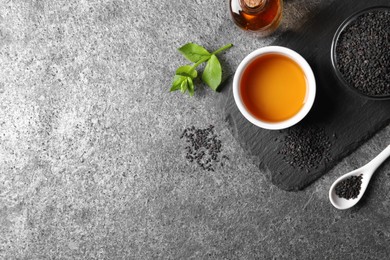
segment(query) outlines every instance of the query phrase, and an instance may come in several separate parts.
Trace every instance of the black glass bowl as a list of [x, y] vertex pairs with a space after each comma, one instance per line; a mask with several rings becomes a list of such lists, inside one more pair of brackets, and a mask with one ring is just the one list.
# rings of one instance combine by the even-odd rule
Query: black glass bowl
[[331, 48], [331, 58], [333, 69], [339, 80], [344, 85], [351, 90], [356, 93], [367, 98], [379, 100], [383, 100], [390, 99], [390, 95], [369, 95], [361, 91], [353, 86], [349, 83], [347, 81], [342, 74], [339, 69], [337, 61], [338, 57], [337, 56], [337, 50], [336, 52], [338, 41], [339, 43], [339, 38], [342, 32], [355, 20], [362, 15], [373, 11], [380, 10], [386, 10], [390, 11], [390, 7], [384, 6], [377, 6], [375, 7], [371, 7], [360, 11], [355, 13], [342, 22], [338, 28], [333, 38]]

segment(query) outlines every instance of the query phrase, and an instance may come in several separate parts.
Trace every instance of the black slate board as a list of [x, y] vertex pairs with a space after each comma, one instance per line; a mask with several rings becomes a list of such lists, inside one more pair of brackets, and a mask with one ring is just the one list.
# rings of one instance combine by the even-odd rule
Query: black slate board
[[305, 129], [314, 127], [322, 129], [329, 140], [331, 147], [327, 159], [323, 159], [317, 167], [302, 169], [289, 165], [278, 152], [282, 149], [284, 136], [288, 134], [288, 130], [274, 131], [261, 129], [253, 125], [241, 115], [234, 102], [231, 86], [232, 78], [226, 81], [223, 90], [223, 99], [224, 114], [232, 132], [241, 145], [254, 159], [261, 169], [267, 173], [273, 184], [284, 190], [298, 190], [303, 188], [326, 173], [339, 161], [352, 152], [366, 140], [390, 122], [390, 100], [380, 101], [366, 99], [350, 91], [338, 81], [332, 69], [330, 49], [333, 36], [342, 21], [357, 11], [373, 6], [390, 6], [390, 0], [359, 1], [355, 0], [344, 0], [335, 2], [312, 17], [298, 31], [288, 31], [282, 34], [272, 45], [286, 46], [300, 53], [308, 62], [311, 66], [315, 75], [317, 84], [317, 94], [314, 106], [306, 118], [293, 128], [298, 129]]

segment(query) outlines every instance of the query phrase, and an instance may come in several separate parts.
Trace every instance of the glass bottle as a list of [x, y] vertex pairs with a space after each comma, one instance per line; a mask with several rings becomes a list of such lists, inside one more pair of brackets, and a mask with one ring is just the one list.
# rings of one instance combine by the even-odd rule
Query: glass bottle
[[280, 23], [282, 16], [283, 4], [282, 0], [229, 0], [230, 13], [234, 22], [242, 29], [250, 31], [259, 32], [261, 36], [266, 36], [270, 34], [275, 31], [278, 27]]

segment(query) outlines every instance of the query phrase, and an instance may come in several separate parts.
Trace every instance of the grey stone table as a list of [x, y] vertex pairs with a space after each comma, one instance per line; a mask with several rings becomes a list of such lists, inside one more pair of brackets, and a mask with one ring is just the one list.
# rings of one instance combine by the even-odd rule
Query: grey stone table
[[[390, 135], [389, 125], [323, 177], [302, 191], [286, 192], [271, 185], [265, 174], [259, 171], [228, 131], [222, 115], [214, 106], [218, 94], [202, 87], [193, 98], [168, 91], [175, 68], [185, 62], [175, 49], [188, 41], [201, 44], [212, 50], [231, 41], [236, 46], [221, 56], [225, 74], [232, 74], [241, 59], [252, 50], [270, 43], [284, 31], [298, 26], [317, 8], [330, 2], [325, 0], [286, 0], [283, 20], [280, 30], [269, 38], [262, 39], [241, 31], [230, 21], [225, 0], [151, 1], [130, 0], [100, 1], [51, 1], [12, 1], [0, 0], [0, 259], [385, 259], [390, 253], [390, 162], [378, 169], [365, 199], [352, 210], [338, 211], [332, 207], [327, 196], [329, 186], [338, 176], [367, 162], [389, 143]], [[212, 123], [222, 142], [222, 150], [231, 159], [213, 172], [204, 171], [184, 158], [184, 143], [179, 137], [184, 128], [191, 126], [205, 127]]]

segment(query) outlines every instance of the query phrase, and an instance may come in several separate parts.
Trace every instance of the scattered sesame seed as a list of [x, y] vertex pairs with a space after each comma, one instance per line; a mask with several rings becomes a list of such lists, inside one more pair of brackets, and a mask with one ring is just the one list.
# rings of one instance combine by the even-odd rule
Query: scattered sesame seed
[[309, 170], [318, 168], [319, 164], [324, 161], [329, 161], [330, 154], [329, 153], [331, 145], [328, 137], [325, 133], [324, 129], [316, 126], [306, 127], [304, 128], [299, 126], [288, 129], [287, 135], [284, 136], [281, 141], [283, 143], [281, 149], [277, 153], [283, 156], [282, 159], [291, 166], [309, 172]]
[[[195, 161], [203, 170], [214, 171], [215, 162], [220, 162], [219, 156], [222, 150], [222, 142], [218, 138], [214, 131], [214, 126], [209, 124], [209, 127], [204, 129], [196, 128], [194, 126], [186, 128], [181, 135], [180, 138], [185, 138], [187, 143], [190, 145], [185, 147], [186, 155], [186, 159], [191, 162]], [[225, 155], [223, 155], [222, 158], [228, 160], [229, 158]], [[223, 164], [220, 165], [223, 166]]]

